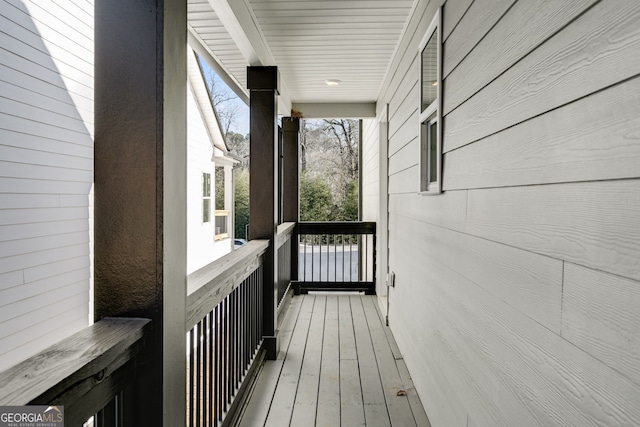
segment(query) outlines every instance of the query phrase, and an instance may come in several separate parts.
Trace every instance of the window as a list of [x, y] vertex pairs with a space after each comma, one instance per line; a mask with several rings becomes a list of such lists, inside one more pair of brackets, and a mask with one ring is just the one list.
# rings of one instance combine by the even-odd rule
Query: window
[[211, 173], [203, 173], [202, 178], [203, 210], [203, 223], [207, 223], [211, 221]]
[[224, 167], [215, 167], [215, 210], [223, 210], [226, 208], [225, 203], [225, 172]]
[[230, 237], [228, 232], [229, 226], [230, 212], [225, 209], [226, 205], [225, 200], [225, 188], [226, 184], [225, 179], [225, 171], [224, 167], [215, 167], [215, 209], [214, 213], [215, 217], [215, 231], [214, 240], [220, 240]]
[[442, 92], [441, 69], [441, 11], [438, 9], [419, 47], [420, 69], [420, 154], [419, 158], [420, 176], [420, 194], [439, 194], [441, 190], [442, 165], [441, 134], [441, 110]]

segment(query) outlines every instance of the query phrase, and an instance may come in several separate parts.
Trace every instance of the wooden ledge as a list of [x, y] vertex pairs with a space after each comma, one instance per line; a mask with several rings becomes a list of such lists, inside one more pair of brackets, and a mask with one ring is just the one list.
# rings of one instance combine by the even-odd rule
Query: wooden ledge
[[[20, 363], [0, 373], [0, 406], [17, 406], [26, 405], [36, 401], [41, 404], [48, 403], [85, 381], [99, 382], [132, 359], [139, 350], [142, 339], [149, 330], [151, 321], [147, 319], [137, 318], [106, 318], [61, 341]], [[64, 406], [72, 403], [64, 401]]]
[[295, 222], [288, 222], [278, 225], [276, 232], [276, 248], [280, 248], [286, 241], [290, 239], [294, 232], [296, 224]]

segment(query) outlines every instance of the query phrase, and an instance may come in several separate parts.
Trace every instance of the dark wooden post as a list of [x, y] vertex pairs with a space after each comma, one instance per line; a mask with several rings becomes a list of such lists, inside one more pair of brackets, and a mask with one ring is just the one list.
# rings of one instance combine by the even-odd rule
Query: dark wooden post
[[95, 312], [95, 317], [143, 317], [152, 319], [153, 332], [146, 345], [147, 351], [137, 369], [135, 384], [135, 425], [169, 426], [184, 425], [186, 400], [185, 391], [186, 215], [186, 0], [128, 0], [118, 2], [96, 1], [95, 22]]
[[277, 330], [277, 252], [274, 248], [275, 237], [278, 220], [278, 155], [277, 98], [279, 87], [279, 73], [277, 67], [267, 66], [256, 66], [247, 68], [247, 84], [250, 94], [250, 214], [249, 235], [250, 239], [269, 239], [272, 243], [265, 256], [264, 267], [263, 336], [268, 359], [275, 359], [278, 353]]
[[283, 143], [283, 189], [283, 222], [297, 222], [299, 218], [299, 118], [295, 117], [282, 117]]
[[[283, 144], [282, 174], [283, 180], [282, 187], [283, 197], [283, 222], [299, 222], [299, 142], [300, 120], [296, 117], [283, 117], [282, 122]], [[298, 280], [299, 248], [297, 233], [296, 231], [293, 238], [291, 256], [291, 280]]]

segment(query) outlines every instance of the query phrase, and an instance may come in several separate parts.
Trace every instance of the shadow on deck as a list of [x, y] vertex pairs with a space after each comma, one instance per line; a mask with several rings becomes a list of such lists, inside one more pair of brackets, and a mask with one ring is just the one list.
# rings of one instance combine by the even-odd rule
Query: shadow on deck
[[293, 297], [280, 331], [280, 352], [276, 360], [266, 362], [253, 386], [247, 405], [243, 409], [240, 421], [241, 426], [410, 426], [431, 426], [391, 332], [385, 325], [378, 310], [376, 296], [312, 293]]

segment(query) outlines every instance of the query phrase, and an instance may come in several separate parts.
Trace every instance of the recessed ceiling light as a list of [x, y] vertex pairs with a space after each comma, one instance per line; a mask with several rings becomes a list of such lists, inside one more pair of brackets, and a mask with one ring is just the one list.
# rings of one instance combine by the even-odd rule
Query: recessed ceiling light
[[430, 84], [433, 86], [438, 86], [438, 81], [436, 81], [438, 80], [434, 81]]
[[329, 86], [336, 86], [340, 85], [341, 81], [342, 80], [334, 79], [327, 79], [326, 81], [325, 79], [325, 84]]

